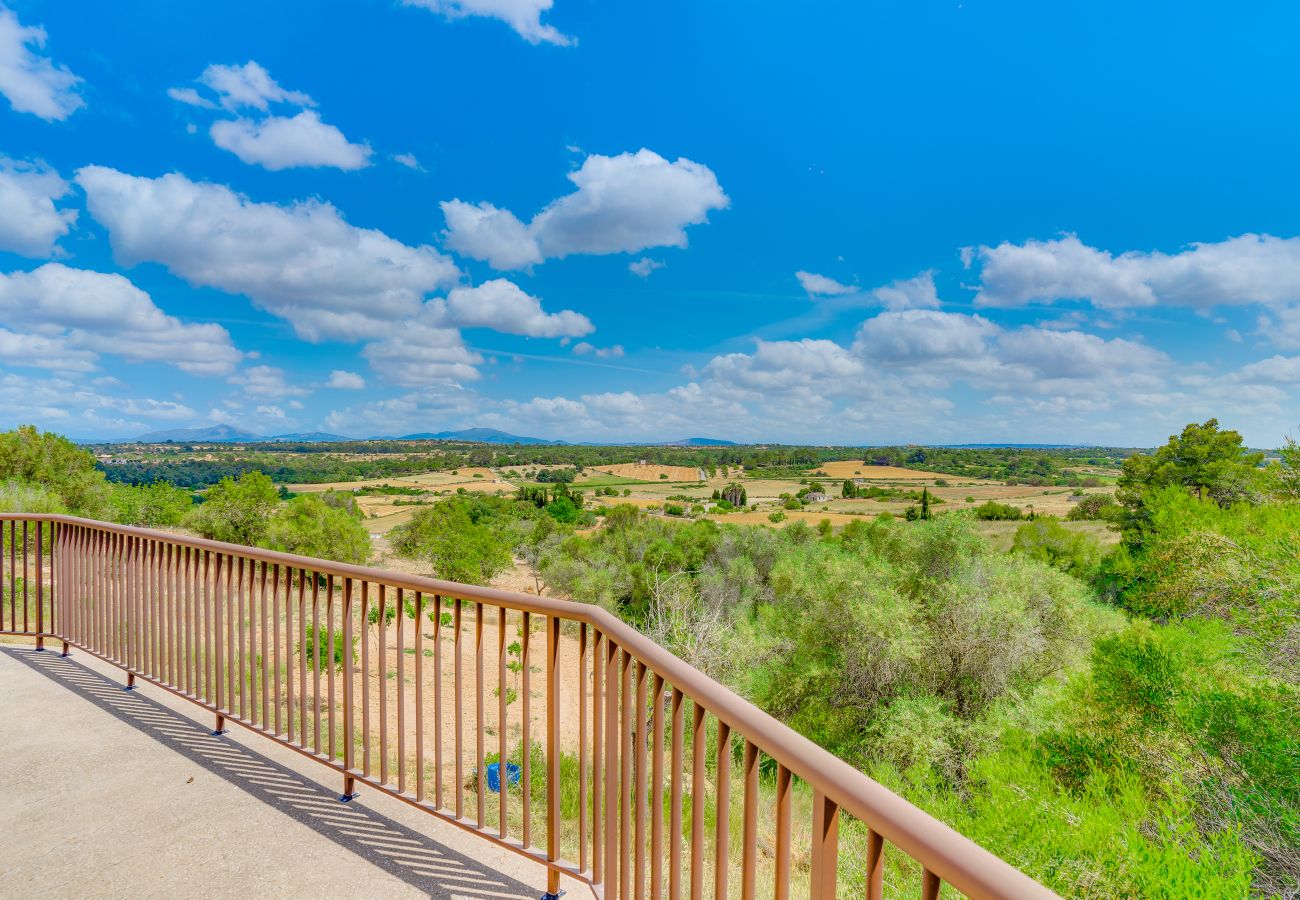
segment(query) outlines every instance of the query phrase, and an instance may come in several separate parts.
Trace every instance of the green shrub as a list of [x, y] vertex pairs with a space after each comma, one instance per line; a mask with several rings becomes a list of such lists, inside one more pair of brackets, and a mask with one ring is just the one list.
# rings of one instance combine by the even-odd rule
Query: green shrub
[[366, 562], [370, 554], [370, 536], [362, 522], [345, 507], [333, 506], [323, 497], [311, 494], [301, 494], [292, 499], [273, 515], [268, 523], [262, 546], [291, 554], [358, 564]]
[[1089, 581], [1096, 575], [1102, 555], [1101, 545], [1089, 535], [1066, 528], [1053, 518], [1044, 517], [1020, 526], [1013, 538], [1012, 551], [1037, 559], [1060, 570]]
[[146, 527], [162, 527], [179, 525], [192, 508], [193, 502], [191, 494], [167, 482], [156, 482], [144, 485], [111, 484], [107, 497], [107, 506], [112, 520], [118, 523]]
[[260, 472], [253, 471], [242, 474], [237, 480], [228, 476], [207, 490], [203, 497], [204, 502], [185, 517], [184, 524], [204, 537], [229, 543], [258, 546], [265, 535], [270, 514], [280, 503], [278, 493], [271, 479]]

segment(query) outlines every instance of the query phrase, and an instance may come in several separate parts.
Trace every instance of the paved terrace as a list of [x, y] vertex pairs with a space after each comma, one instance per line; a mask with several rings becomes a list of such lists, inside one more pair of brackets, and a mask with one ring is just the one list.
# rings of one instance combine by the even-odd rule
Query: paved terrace
[[[297, 754], [232, 725], [229, 734], [213, 737], [209, 715], [149, 684], [125, 692], [122, 672], [79, 653], [64, 659], [55, 650], [37, 654], [28, 645], [0, 644], [0, 830], [6, 847], [0, 857], [0, 893], [33, 897], [270, 897], [289, 896], [517, 898], [535, 900], [545, 891], [545, 869], [363, 786], [361, 797], [345, 805], [337, 800], [339, 777]], [[591, 896], [587, 887], [566, 882], [570, 897]]]

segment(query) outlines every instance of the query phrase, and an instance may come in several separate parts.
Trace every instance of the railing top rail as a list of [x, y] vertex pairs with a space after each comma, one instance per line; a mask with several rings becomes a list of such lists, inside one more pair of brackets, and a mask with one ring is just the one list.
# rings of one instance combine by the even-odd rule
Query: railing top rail
[[1056, 897], [1052, 892], [1000, 858], [971, 841], [683, 661], [601, 607], [494, 588], [474, 586], [381, 569], [307, 557], [166, 532], [53, 513], [0, 513], [0, 522], [11, 520], [55, 522], [211, 551], [314, 572], [566, 619], [592, 626], [793, 773], [957, 889], [972, 897]]

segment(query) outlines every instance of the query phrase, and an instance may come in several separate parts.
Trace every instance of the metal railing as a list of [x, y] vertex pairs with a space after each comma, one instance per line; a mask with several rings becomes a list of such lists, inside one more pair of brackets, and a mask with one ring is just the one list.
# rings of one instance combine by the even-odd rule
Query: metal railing
[[[216, 732], [232, 721], [328, 766], [342, 777], [342, 800], [364, 784], [547, 866], [547, 894], [556, 894], [562, 872], [584, 882], [604, 898], [726, 900], [737, 885], [740, 898], [878, 896], [916, 889], [925, 898], [938, 897], [942, 882], [971, 897], [1053, 897], [1050, 891], [739, 697], [598, 607], [58, 515], [4, 514], [0, 516], [0, 632], [61, 641], [125, 669], [128, 688], [141, 679], [192, 701], [213, 714]], [[846, 866], [841, 834], [854, 845]]]

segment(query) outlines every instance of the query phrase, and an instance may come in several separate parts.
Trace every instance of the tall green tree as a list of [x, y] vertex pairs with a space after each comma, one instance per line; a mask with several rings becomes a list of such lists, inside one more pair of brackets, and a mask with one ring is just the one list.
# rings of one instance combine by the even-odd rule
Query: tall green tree
[[433, 577], [474, 584], [484, 584], [512, 562], [510, 542], [493, 528], [485, 518], [475, 522], [466, 503], [456, 500], [447, 500], [418, 511], [411, 521], [394, 529], [390, 534], [390, 544], [398, 555], [428, 563]]
[[268, 523], [262, 545], [275, 550], [305, 556], [357, 564], [366, 563], [370, 553], [370, 536], [361, 519], [344, 508], [330, 503], [322, 497], [311, 494], [301, 494], [292, 499], [272, 515]]
[[1166, 444], [1149, 455], [1134, 455], [1125, 460], [1118, 486], [1117, 499], [1131, 510], [1141, 509], [1144, 492], [1154, 488], [1180, 486], [1201, 499], [1211, 499], [1223, 507], [1244, 499], [1256, 499], [1261, 485], [1260, 464], [1264, 458], [1262, 453], [1247, 451], [1239, 431], [1221, 430], [1217, 419], [1212, 418], [1201, 424], [1189, 423], [1179, 435], [1172, 435]]
[[246, 472], [237, 479], [226, 477], [209, 489], [204, 498], [205, 502], [186, 517], [185, 524], [203, 536], [211, 539], [252, 546], [260, 545], [266, 533], [269, 518], [280, 502], [277, 488], [269, 477], [259, 472]]

